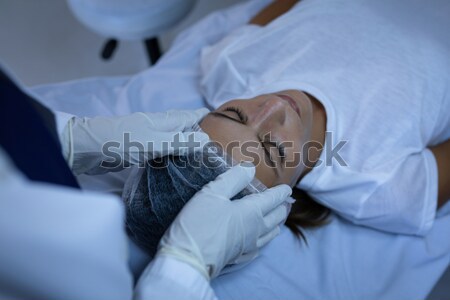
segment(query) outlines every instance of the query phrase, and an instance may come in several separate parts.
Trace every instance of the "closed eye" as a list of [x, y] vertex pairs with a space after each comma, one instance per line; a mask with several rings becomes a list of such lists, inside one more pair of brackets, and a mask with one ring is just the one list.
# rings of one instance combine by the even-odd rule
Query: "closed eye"
[[246, 124], [248, 121], [248, 117], [240, 108], [236, 107], [229, 106], [224, 109], [224, 111], [228, 111], [236, 113], [236, 114], [241, 122], [241, 123]]

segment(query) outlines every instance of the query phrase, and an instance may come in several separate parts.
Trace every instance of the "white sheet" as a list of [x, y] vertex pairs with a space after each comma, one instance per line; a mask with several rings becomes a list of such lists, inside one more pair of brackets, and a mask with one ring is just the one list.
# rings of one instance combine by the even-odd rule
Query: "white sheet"
[[[446, 205], [446, 213], [442, 211], [430, 233], [424, 238], [392, 235], [353, 225], [333, 215], [331, 224], [320, 229], [306, 232], [309, 246], [299, 242], [285, 227], [280, 236], [263, 250], [261, 257], [241, 271], [219, 277], [212, 284], [219, 298], [226, 299], [424, 299], [449, 264], [450, 258], [450, 205]], [[199, 62], [199, 52], [202, 46], [218, 41], [224, 34], [245, 21], [269, 0], [257, 0], [214, 14], [182, 33], [156, 66], [132, 77], [104, 78], [94, 78], [34, 88], [34, 92], [45, 103], [54, 109], [84, 116], [125, 114], [136, 111], [161, 111], [173, 108], [197, 108], [205, 105], [198, 90]], [[84, 177], [81, 182], [85, 188], [107, 191], [119, 191], [123, 183], [124, 173], [100, 177]]]

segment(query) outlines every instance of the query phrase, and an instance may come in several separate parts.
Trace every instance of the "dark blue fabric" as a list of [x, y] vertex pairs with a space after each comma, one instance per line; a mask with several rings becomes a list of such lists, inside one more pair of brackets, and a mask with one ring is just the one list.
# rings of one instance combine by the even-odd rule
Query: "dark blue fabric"
[[50, 110], [25, 93], [0, 69], [0, 145], [6, 152], [19, 170], [27, 176], [30, 180], [50, 183], [77, 188], [80, 188], [75, 178], [62, 155], [61, 148], [58, 137], [54, 115]]

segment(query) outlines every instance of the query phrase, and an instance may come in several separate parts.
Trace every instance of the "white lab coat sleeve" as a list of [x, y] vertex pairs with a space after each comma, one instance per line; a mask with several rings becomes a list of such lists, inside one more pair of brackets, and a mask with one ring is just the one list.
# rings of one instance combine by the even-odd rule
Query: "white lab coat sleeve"
[[127, 262], [128, 256], [127, 237], [124, 228], [125, 211], [120, 199], [111, 195], [89, 192], [43, 183], [29, 181], [17, 170], [0, 147], [0, 299], [132, 299], [133, 281]]
[[57, 132], [60, 138], [63, 133], [65, 129], [65, 128], [68, 124], [69, 120], [73, 118], [74, 116], [74, 115], [67, 113], [58, 111], [54, 111], [55, 117], [56, 126]]
[[136, 286], [134, 296], [135, 300], [170, 299], [194, 299], [196, 300], [217, 299], [213, 290], [208, 281], [200, 272], [189, 265], [176, 259], [164, 256], [157, 256], [146, 268], [140, 278]]
[[[70, 121], [74, 116], [74, 115], [63, 112], [58, 111], [54, 111], [55, 118], [56, 128], [61, 146], [62, 148], [63, 156], [68, 164], [71, 166], [73, 165], [73, 157], [70, 157], [70, 154], [74, 151], [68, 147], [72, 147], [71, 146], [66, 140], [65, 142], [65, 135], [64, 133]], [[68, 132], [69, 135], [72, 132]]]

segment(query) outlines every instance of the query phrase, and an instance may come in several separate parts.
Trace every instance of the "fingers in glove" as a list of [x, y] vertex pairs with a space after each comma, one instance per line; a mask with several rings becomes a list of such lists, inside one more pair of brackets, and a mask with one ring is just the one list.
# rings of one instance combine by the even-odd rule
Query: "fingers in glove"
[[288, 185], [282, 184], [284, 185], [278, 185], [260, 193], [254, 195], [256, 199], [256, 203], [260, 208], [263, 215], [264, 216], [271, 212], [271, 211], [275, 209], [283, 203], [289, 200], [289, 197], [292, 193], [292, 189]]
[[213, 181], [209, 183], [204, 187], [203, 187], [202, 191], [211, 193], [215, 195], [220, 195], [229, 199], [233, 197], [247, 186], [251, 181], [254, 177], [255, 173], [255, 167], [248, 164], [241, 164], [233, 167], [226, 172], [220, 175]]
[[194, 124], [198, 123], [209, 111], [209, 110], [205, 108], [194, 110], [170, 110], [165, 113], [164, 119], [160, 121], [158, 125], [158, 129], [162, 131], [184, 131], [188, 130], [192, 128]]
[[280, 226], [276, 226], [276, 227], [272, 229], [272, 230], [258, 238], [257, 243], [257, 247], [260, 248], [264, 246], [271, 241], [277, 236], [279, 235], [280, 231], [281, 231]]
[[270, 231], [277, 226], [283, 223], [286, 219], [288, 215], [288, 211], [286, 205], [282, 204], [265, 216], [264, 217], [264, 222], [267, 228], [266, 232], [262, 232], [262, 234], [264, 234]]
[[199, 151], [209, 142], [209, 138], [207, 134], [203, 132], [181, 132], [174, 135], [173, 140], [169, 145], [168, 154], [183, 155], [194, 152], [195, 151]]
[[258, 247], [255, 247], [253, 250], [252, 248], [250, 252], [246, 252], [241, 254], [233, 260], [228, 263], [231, 265], [237, 265], [240, 267], [244, 264], [249, 262], [255, 259], [259, 254]]

